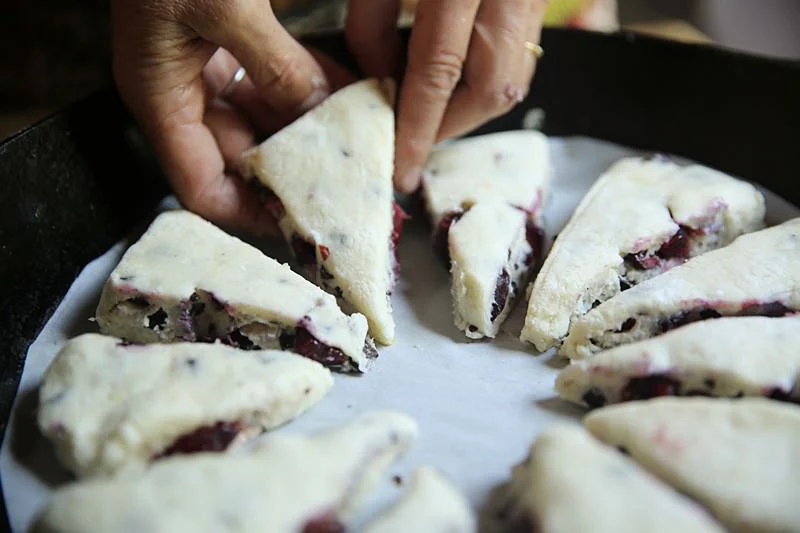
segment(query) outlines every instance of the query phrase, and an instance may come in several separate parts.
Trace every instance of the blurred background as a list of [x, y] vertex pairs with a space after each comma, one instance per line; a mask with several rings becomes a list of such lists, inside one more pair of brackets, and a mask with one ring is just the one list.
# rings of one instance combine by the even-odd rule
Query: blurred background
[[[60, 108], [111, 82], [108, 16], [108, 0], [0, 0], [0, 140]], [[613, 31], [619, 28], [668, 38], [736, 49], [752, 53], [800, 61], [800, 0], [550, 0], [546, 25], [579, 27], [591, 31]], [[296, 34], [339, 27], [342, 23], [346, 7], [346, 0], [271, 0], [274, 8], [289, 29]], [[417, 0], [402, 0], [403, 10], [399, 24], [411, 25]]]

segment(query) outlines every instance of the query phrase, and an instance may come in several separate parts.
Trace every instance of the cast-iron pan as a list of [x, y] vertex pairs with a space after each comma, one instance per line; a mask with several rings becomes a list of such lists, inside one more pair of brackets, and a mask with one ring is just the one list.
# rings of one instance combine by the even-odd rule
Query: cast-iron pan
[[[675, 153], [760, 184], [800, 206], [800, 64], [754, 57], [698, 45], [688, 45], [625, 34], [607, 35], [564, 29], [548, 29], [542, 37], [546, 54], [538, 69], [528, 99], [511, 112], [474, 133], [520, 127], [525, 112], [533, 107], [545, 110], [544, 132], [551, 135], [586, 135], [637, 148]], [[23, 367], [25, 353], [83, 266], [109, 249], [145, 219], [169, 188], [113, 88], [108, 88], [26, 130], [0, 145], [0, 179], [2, 195], [0, 218], [0, 439], [4, 436], [8, 417]], [[341, 33], [306, 38], [310, 42], [347, 64], [353, 66]]]

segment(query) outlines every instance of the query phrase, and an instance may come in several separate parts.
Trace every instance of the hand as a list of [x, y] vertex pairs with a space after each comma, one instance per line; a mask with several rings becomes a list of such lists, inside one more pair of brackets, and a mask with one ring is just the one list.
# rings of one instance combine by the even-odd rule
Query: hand
[[[395, 187], [402, 192], [413, 192], [420, 183], [422, 169], [434, 143], [469, 131], [491, 119], [506, 113], [526, 96], [537, 60], [524, 46], [525, 41], [538, 43], [547, 0], [420, 0], [409, 44], [407, 65], [398, 104]], [[402, 52], [396, 26], [399, 0], [351, 0], [346, 30], [349, 45], [367, 76], [396, 76], [402, 62]]]
[[[274, 131], [324, 99], [330, 92], [355, 80], [349, 73], [318, 52], [304, 49], [280, 25], [266, 0], [112, 0], [114, 75], [122, 97], [152, 143], [175, 193], [184, 206], [218, 224], [257, 234], [275, 233], [275, 223], [246, 184], [235, 175], [240, 154], [255, 143], [255, 131]], [[248, 74], [224, 100], [220, 94], [242, 62]]]

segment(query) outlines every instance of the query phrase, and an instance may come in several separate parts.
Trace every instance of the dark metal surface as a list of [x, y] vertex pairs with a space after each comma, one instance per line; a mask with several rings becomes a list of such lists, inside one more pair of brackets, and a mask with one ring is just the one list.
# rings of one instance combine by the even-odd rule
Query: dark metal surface
[[[639, 148], [676, 153], [761, 184], [800, 206], [800, 65], [762, 59], [708, 48], [624, 35], [605, 35], [555, 29], [544, 32], [543, 45], [546, 51], [528, 99], [508, 115], [485, 126], [475, 133], [520, 127], [525, 112], [533, 107], [545, 109], [544, 132], [553, 135], [587, 135]], [[4, 436], [10, 408], [18, 385], [26, 350], [53, 312], [81, 268], [126, 235], [149, 214], [168, 189], [114, 91], [110, 88], [0, 144], [0, 297], [0, 439]], [[350, 62], [341, 34], [307, 38], [337, 59]]]

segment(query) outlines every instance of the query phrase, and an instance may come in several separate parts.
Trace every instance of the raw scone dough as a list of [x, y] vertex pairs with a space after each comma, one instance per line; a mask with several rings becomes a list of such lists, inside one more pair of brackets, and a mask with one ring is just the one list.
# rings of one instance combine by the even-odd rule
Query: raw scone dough
[[655, 336], [689, 322], [722, 316], [745, 315], [781, 316], [800, 309], [800, 217], [776, 226], [741, 236], [728, 246], [706, 253], [615, 296], [574, 321], [560, 353], [571, 358], [587, 357], [598, 351]]
[[625, 403], [592, 411], [585, 419], [585, 425], [597, 438], [611, 445], [624, 447], [637, 462], [678, 490], [706, 506], [732, 533], [787, 533], [800, 531], [800, 485], [796, 482], [800, 476], [800, 409], [793, 405], [761, 398], [727, 399], [685, 398], [660, 398], [652, 400]]
[[362, 415], [344, 426], [309, 437], [271, 435], [250, 452], [180, 456], [159, 461], [143, 473], [106, 479], [98, 478], [68, 485], [57, 490], [38, 518], [32, 531], [56, 533], [118, 533], [126, 531], [141, 533], [301, 533], [312, 524], [335, 524], [355, 513], [389, 466], [409, 448], [417, 433], [417, 426], [410, 418], [396, 413], [379, 411]]
[[510, 131], [467, 138], [437, 147], [431, 155], [424, 172], [422, 192], [434, 229], [434, 243], [449, 262], [452, 280], [451, 289], [455, 325], [470, 338], [496, 337], [500, 327], [512, 309], [517, 296], [526, 287], [541, 252], [543, 219], [542, 213], [550, 182], [549, 151], [546, 136], [535, 131]]
[[759, 229], [763, 226], [765, 207], [762, 194], [750, 184], [705, 167], [695, 165], [682, 167], [662, 157], [652, 159], [628, 158], [620, 160], [599, 178], [579, 204], [566, 226], [559, 234], [533, 285], [521, 338], [543, 351], [558, 345], [570, 330], [572, 323], [593, 308], [630, 286], [657, 275], [681, 263], [686, 259], [728, 244], [739, 235]]
[[413, 475], [410, 487], [402, 497], [383, 514], [371, 522], [363, 529], [362, 533], [475, 533], [477, 529], [476, 520], [468, 501], [464, 497], [441, 473], [430, 467], [420, 467]]
[[556, 390], [564, 399], [591, 407], [664, 395], [704, 395], [716, 397], [769, 396], [800, 401], [800, 388], [794, 385], [800, 381], [800, 314], [779, 318], [753, 317], [730, 317], [693, 323], [655, 338], [621, 346], [597, 354], [587, 360], [575, 361], [562, 370], [556, 382]]
[[258, 182], [267, 189], [265, 199], [299, 262], [311, 271], [318, 284], [341, 298], [367, 317], [371, 334], [382, 344], [394, 343], [395, 328], [389, 296], [393, 287], [395, 263], [393, 237], [395, 217], [392, 179], [394, 160], [394, 82], [371, 79], [354, 83], [338, 91], [309, 112], [242, 156], [243, 175]]
[[578, 426], [559, 424], [546, 429], [534, 443], [526, 460], [514, 468], [510, 489], [511, 507], [509, 519], [519, 532], [527, 531], [539, 533], [578, 533], [582, 532], [603, 533], [690, 533], [724, 533], [724, 529], [714, 522], [705, 510], [690, 500], [678, 494], [616, 450], [603, 445]]
[[188, 211], [174, 210], [160, 214], [140, 239], [128, 249], [104, 286], [96, 314], [101, 331], [106, 334], [139, 343], [219, 340], [237, 347], [249, 349], [288, 349], [316, 360], [336, 370], [366, 370], [371, 359], [377, 356], [373, 343], [367, 336], [367, 320], [361, 315], [345, 316], [334, 298], [291, 270], [288, 265], [280, 264], [254, 248]]
[[142, 467], [165, 452], [182, 453], [169, 448], [180, 438], [204, 429], [208, 439], [224, 438], [216, 447], [222, 448], [283, 424], [304, 412], [325, 396], [334, 384], [330, 371], [318, 363], [286, 351], [243, 351], [219, 344], [176, 343], [172, 344], [128, 345], [115, 338], [94, 334], [85, 334], [67, 342], [58, 353], [46, 372], [39, 392], [38, 424], [42, 433], [52, 441], [60, 461], [77, 476], [109, 475], [123, 469]]
[[426, 205], [435, 225], [447, 214], [486, 200], [496, 200], [534, 212], [544, 205], [549, 188], [551, 175], [549, 149], [546, 136], [539, 132], [527, 130], [494, 133], [462, 139], [436, 147], [430, 156], [423, 174], [422, 192]]
[[526, 221], [528, 216], [524, 211], [502, 202], [485, 201], [474, 205], [455, 223], [450, 227], [448, 238], [449, 255], [451, 259], [451, 292], [453, 303], [455, 325], [470, 338], [495, 337], [500, 327], [513, 308], [513, 303], [519, 293], [524, 291], [533, 266], [535, 251], [527, 240]]

